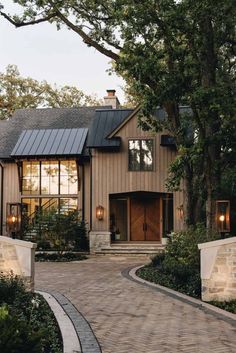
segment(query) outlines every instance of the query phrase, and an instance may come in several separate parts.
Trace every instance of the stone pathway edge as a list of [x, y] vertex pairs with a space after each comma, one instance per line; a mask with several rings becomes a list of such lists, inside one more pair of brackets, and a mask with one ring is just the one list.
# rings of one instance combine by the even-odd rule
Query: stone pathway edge
[[191, 305], [207, 313], [210, 313], [218, 318], [228, 322], [229, 323], [234, 326], [236, 326], [236, 314], [231, 313], [219, 308], [207, 303], [201, 301], [201, 300], [193, 298], [189, 296], [168, 288], [151, 282], [145, 280], [137, 276], [136, 273], [139, 269], [146, 265], [140, 265], [142, 266], [130, 267], [122, 271], [122, 275], [128, 279], [140, 284], [141, 285], [148, 287], [156, 291], [169, 296], [175, 299], [179, 300], [183, 302]]
[[63, 340], [63, 353], [102, 353], [100, 345], [89, 323], [70, 301], [70, 300], [59, 292], [53, 291], [39, 290], [35, 292], [42, 295], [48, 303], [54, 313], [61, 331]]

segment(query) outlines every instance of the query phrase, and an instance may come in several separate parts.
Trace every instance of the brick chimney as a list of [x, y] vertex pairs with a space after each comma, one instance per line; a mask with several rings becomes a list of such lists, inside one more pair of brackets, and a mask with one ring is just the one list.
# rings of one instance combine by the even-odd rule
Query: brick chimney
[[109, 89], [108, 91], [107, 89], [107, 96], [104, 97], [104, 101], [106, 106], [112, 106], [112, 109], [118, 109], [120, 108], [120, 104], [119, 100], [115, 94], [117, 92], [113, 89]]

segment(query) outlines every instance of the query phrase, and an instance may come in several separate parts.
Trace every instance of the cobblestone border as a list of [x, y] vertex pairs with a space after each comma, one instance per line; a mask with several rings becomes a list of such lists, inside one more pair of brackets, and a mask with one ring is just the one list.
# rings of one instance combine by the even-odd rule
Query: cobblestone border
[[145, 266], [146, 265], [140, 265], [142, 266], [130, 267], [122, 271], [122, 275], [126, 278], [151, 289], [155, 291], [169, 296], [173, 298], [183, 302], [191, 305], [209, 314], [211, 314], [218, 318], [227, 322], [236, 327], [236, 314], [231, 313], [202, 301], [176, 291], [160, 285], [147, 281], [141, 278], [136, 275], [137, 270]]
[[56, 291], [40, 290], [40, 292], [44, 292], [49, 294], [55, 298], [71, 321], [74, 327], [79, 340], [81, 349], [81, 353], [102, 353], [101, 347], [89, 323], [85, 318], [75, 307], [67, 297]]

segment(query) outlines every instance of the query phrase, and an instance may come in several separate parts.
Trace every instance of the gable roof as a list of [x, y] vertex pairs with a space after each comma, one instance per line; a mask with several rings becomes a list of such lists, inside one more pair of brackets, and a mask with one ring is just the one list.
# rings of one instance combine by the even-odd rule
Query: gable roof
[[88, 128], [81, 128], [75, 129], [60, 129], [24, 130], [21, 134], [11, 154], [15, 158], [30, 157], [61, 156], [74, 156], [81, 155], [83, 151], [84, 146], [88, 131]]
[[[57, 129], [88, 128], [95, 114], [96, 109], [101, 107], [96, 106], [96, 107], [63, 108], [30, 109], [23, 109], [17, 110], [9, 120], [5, 121], [0, 121], [0, 159], [9, 159], [12, 151], [22, 131], [28, 129]], [[102, 108], [107, 109], [106, 108], [110, 109], [112, 107], [108, 106]]]
[[132, 113], [134, 109], [112, 109], [106, 110], [101, 109], [97, 110], [94, 118], [90, 127], [87, 142], [87, 147], [95, 148], [120, 147], [120, 139], [118, 138], [108, 139], [107, 137], [111, 132], [122, 124]]
[[[122, 127], [128, 123], [132, 118], [138, 114], [141, 108], [141, 106], [139, 106], [134, 110], [132, 111], [130, 115], [129, 115], [116, 127], [107, 135], [107, 139], [111, 139], [115, 137], [116, 134], [120, 131]], [[167, 119], [167, 114], [165, 110], [159, 107], [154, 111], [153, 116], [153, 117], [160, 120], [160, 121], [165, 119], [166, 117]], [[192, 114], [192, 111], [190, 107], [188, 106], [179, 106], [180, 114]]]

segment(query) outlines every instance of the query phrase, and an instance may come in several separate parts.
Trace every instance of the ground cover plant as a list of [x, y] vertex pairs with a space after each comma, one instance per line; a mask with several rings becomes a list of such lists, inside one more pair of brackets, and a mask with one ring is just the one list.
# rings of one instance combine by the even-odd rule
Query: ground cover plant
[[[159, 284], [172, 289], [199, 299], [201, 298], [200, 258], [200, 255], [197, 244], [217, 239], [220, 236], [216, 233], [209, 233], [202, 224], [195, 227], [190, 227], [188, 230], [176, 233], [174, 235], [167, 244], [165, 253], [160, 253], [153, 258], [150, 264], [145, 266], [137, 271], [137, 275], [148, 281]], [[213, 301], [209, 303], [220, 308], [236, 314], [236, 299], [228, 302], [221, 302]]]
[[176, 233], [173, 236], [167, 244], [165, 253], [156, 255], [152, 260], [150, 264], [140, 269], [137, 274], [141, 277], [147, 280], [173, 289], [191, 296], [198, 298], [200, 298], [201, 292], [200, 265], [200, 256], [197, 244], [216, 239], [217, 239], [218, 235], [214, 233], [209, 233], [202, 224], [188, 228], [187, 230]]
[[12, 274], [8, 276], [0, 275], [0, 353], [24, 353], [28, 352], [33, 353], [62, 353], [63, 350], [61, 337], [59, 328], [52, 312], [42, 296], [26, 291], [23, 281]]
[[76, 253], [72, 252], [59, 253], [55, 252], [51, 253], [45, 252], [39, 252], [41, 253], [36, 253], [35, 257], [35, 261], [38, 262], [45, 262], [49, 261], [54, 262], [64, 262], [79, 261], [87, 259], [87, 257], [83, 254]]

